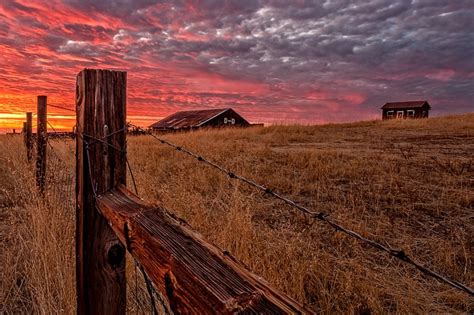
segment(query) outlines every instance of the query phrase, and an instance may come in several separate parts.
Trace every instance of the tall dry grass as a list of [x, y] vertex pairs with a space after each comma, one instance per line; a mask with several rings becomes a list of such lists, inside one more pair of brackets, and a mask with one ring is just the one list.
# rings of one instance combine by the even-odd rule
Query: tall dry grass
[[[51, 158], [48, 164], [48, 180], [50, 184], [43, 198], [38, 192], [35, 185], [33, 163], [26, 162], [26, 154], [20, 137], [3, 137], [0, 142], [0, 203], [1, 219], [0, 226], [2, 254], [1, 259], [2, 270], [0, 291], [1, 303], [0, 313], [33, 313], [38, 314], [65, 313], [73, 313], [75, 300], [74, 281], [74, 219], [73, 178], [71, 178], [72, 162], [71, 157], [66, 165], [61, 165], [57, 159]], [[65, 160], [70, 156], [58, 149]]]
[[[337, 221], [365, 236], [402, 248], [432, 269], [473, 286], [474, 184], [474, 114], [415, 121], [364, 122], [352, 124], [316, 126], [273, 126], [268, 128], [211, 130], [165, 135], [171, 141], [190, 148], [282, 193], [315, 210], [327, 212]], [[211, 241], [229, 251], [252, 270], [283, 291], [320, 313], [469, 313], [474, 311], [473, 300], [466, 295], [421, 274], [409, 266], [372, 249], [308, 218], [283, 204], [219, 173], [180, 153], [163, 146], [149, 136], [129, 137], [128, 154], [136, 178], [140, 196], [152, 202], [158, 202], [186, 220]], [[31, 166], [26, 163], [20, 139], [4, 138], [0, 141], [0, 235], [2, 243], [1, 313], [74, 313], [74, 203], [55, 196], [53, 187], [46, 203], [36, 194]], [[69, 174], [73, 169], [73, 150], [70, 143], [53, 142], [61, 161], [51, 156], [50, 168], [55, 177], [50, 179], [60, 197], [66, 192], [71, 179], [60, 172]], [[134, 288], [135, 271], [129, 263], [129, 312], [148, 313], [149, 306], [141, 282], [138, 290]]]

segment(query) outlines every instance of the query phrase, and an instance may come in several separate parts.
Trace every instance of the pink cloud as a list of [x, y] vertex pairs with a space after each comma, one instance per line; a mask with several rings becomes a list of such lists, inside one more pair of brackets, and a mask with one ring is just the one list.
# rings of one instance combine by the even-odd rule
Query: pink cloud
[[[389, 2], [381, 1], [372, 3], [370, 12], [342, 5], [340, 9], [302, 3], [282, 6], [272, 2], [223, 2], [219, 5], [203, 2], [198, 5], [194, 2], [158, 4], [145, 0], [125, 2], [118, 6], [108, 1], [47, 1], [5, 0], [0, 6], [0, 113], [16, 115], [35, 109], [36, 95], [46, 94], [50, 103], [73, 108], [75, 75], [84, 67], [128, 70], [129, 116], [146, 126], [151, 120], [168, 115], [177, 110], [196, 108], [233, 107], [253, 121], [314, 123], [368, 119], [378, 116], [380, 107], [385, 101], [422, 98], [429, 100], [440, 113], [466, 111], [472, 106], [473, 92], [472, 78], [474, 71], [469, 34], [462, 26], [470, 21], [462, 14], [465, 9], [454, 3], [439, 5], [419, 4], [416, 10], [423, 10], [423, 16], [416, 18], [404, 18], [404, 13], [413, 13], [414, 8], [401, 5], [399, 15], [384, 17]], [[50, 108], [58, 126], [69, 128], [72, 122], [61, 110]], [[438, 26], [438, 15], [445, 11], [454, 13], [443, 17], [444, 28]]]

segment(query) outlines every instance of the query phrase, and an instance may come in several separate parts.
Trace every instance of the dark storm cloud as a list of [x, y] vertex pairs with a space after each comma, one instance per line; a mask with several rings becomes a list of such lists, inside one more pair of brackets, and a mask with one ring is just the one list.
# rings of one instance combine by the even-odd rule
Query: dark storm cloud
[[[161, 112], [165, 103], [170, 106], [236, 105], [241, 110], [253, 113], [287, 111], [279, 116], [294, 120], [322, 121], [349, 120], [376, 117], [381, 104], [392, 100], [429, 99], [439, 113], [474, 110], [474, 2], [470, 0], [448, 1], [443, 0], [291, 1], [264, 0], [256, 1], [213, 1], [89, 0], [67, 0], [52, 7], [58, 11], [58, 23], [48, 23], [38, 17], [39, 6], [18, 1], [6, 1], [0, 15], [25, 25], [23, 32], [13, 32], [14, 22], [0, 24], [0, 42], [11, 47], [21, 47], [34, 43], [48, 48], [42, 55], [55, 54], [60, 65], [69, 65], [72, 58], [88, 66], [105, 65], [125, 68], [142, 81], [143, 95], [134, 94], [132, 99], [153, 109], [153, 97], [163, 96], [155, 102]], [[39, 72], [43, 68], [31, 62], [20, 63], [18, 67], [34, 66]], [[40, 35], [28, 35], [28, 28]], [[25, 56], [31, 56], [32, 51], [24, 51]]]
[[104, 26], [95, 26], [80, 24], [72, 24], [68, 23], [64, 25], [64, 29], [73, 33], [75, 38], [79, 40], [90, 41], [97, 39], [104, 40], [112, 38], [112, 37], [115, 32], [113, 29], [102, 27]]
[[119, 17], [123, 17], [128, 16], [135, 11], [141, 9], [145, 8], [152, 5], [158, 1], [148, 0], [101, 0], [97, 1], [91, 0], [65, 0], [64, 2], [74, 7], [83, 11], [89, 11], [100, 12], [105, 14]]

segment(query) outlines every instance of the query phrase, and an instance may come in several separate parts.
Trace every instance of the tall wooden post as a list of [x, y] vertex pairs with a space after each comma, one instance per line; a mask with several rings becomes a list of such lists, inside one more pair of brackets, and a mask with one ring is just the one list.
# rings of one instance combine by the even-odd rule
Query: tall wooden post
[[33, 146], [32, 137], [32, 112], [27, 112], [26, 115], [26, 130], [25, 141], [27, 153], [27, 158], [28, 162], [30, 162], [32, 158], [32, 144]]
[[125, 249], [107, 222], [97, 211], [95, 197], [126, 181], [126, 132], [116, 132], [125, 128], [126, 120], [126, 72], [85, 69], [78, 74], [76, 84], [77, 137], [76, 146], [76, 216], [76, 266], [77, 288], [77, 314], [126, 314]]
[[37, 147], [36, 170], [36, 182], [40, 192], [44, 191], [45, 184], [46, 166], [46, 159], [47, 137], [47, 96], [38, 96], [37, 99]]

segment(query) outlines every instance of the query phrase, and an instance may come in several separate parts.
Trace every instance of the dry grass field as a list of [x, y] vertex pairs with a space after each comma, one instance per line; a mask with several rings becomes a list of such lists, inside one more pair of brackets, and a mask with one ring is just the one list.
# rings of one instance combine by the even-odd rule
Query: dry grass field
[[[263, 128], [210, 130], [164, 135], [170, 141], [189, 148], [285, 195], [314, 210], [326, 212], [339, 223], [365, 236], [396, 248], [403, 248], [418, 261], [440, 273], [474, 287], [474, 113], [465, 115], [412, 121], [376, 121], [318, 126], [275, 126]], [[128, 154], [137, 182], [139, 195], [146, 200], [160, 204], [185, 220], [212, 242], [231, 253], [257, 274], [318, 313], [370, 314], [393, 313], [474, 313], [474, 298], [418, 273], [414, 268], [343, 235], [317, 221], [313, 221], [282, 203], [226, 176], [180, 152], [174, 151], [147, 135], [128, 138]], [[1, 136], [0, 141], [0, 308], [0, 313], [75, 313], [74, 260], [74, 142], [53, 140], [48, 169], [50, 187], [44, 200], [37, 195], [34, 184], [33, 167], [26, 162], [21, 138]], [[135, 298], [133, 264], [129, 264], [129, 312], [147, 313], [143, 291]]]

